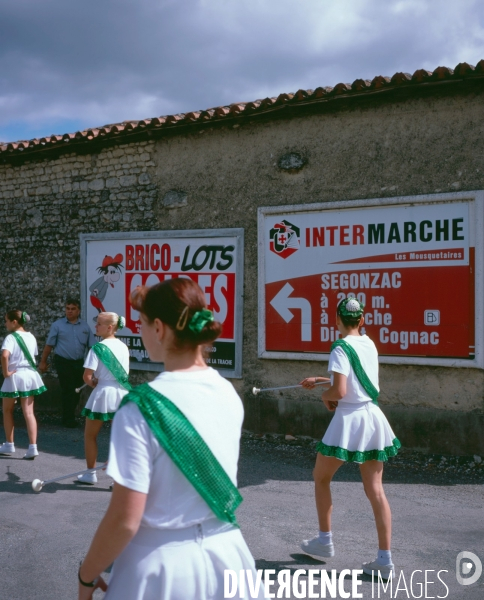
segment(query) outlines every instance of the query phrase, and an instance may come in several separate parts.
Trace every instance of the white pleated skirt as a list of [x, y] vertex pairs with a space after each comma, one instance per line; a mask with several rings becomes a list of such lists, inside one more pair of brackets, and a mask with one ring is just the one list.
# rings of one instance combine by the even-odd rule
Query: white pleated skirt
[[9, 377], [5, 378], [0, 391], [0, 396], [4, 397], [15, 398], [32, 396], [36, 396], [46, 391], [47, 390], [38, 372], [29, 367], [20, 367], [14, 374]]
[[81, 414], [89, 419], [106, 421], [114, 418], [115, 413], [119, 406], [123, 397], [129, 392], [115, 380], [99, 380], [97, 385], [93, 390]]
[[395, 456], [401, 446], [384, 414], [379, 407], [372, 402], [358, 403], [345, 403], [340, 401], [333, 417], [322, 440], [318, 445], [317, 449], [322, 455], [334, 457], [344, 461], [362, 463], [371, 460], [385, 461], [390, 457]]
[[[256, 573], [254, 560], [239, 529], [215, 519], [186, 528], [166, 530], [142, 527], [113, 565], [105, 600], [224, 600], [224, 570], [231, 570], [238, 573], [242, 570], [251, 570], [256, 581]], [[261, 582], [258, 595], [252, 596], [245, 589], [245, 595], [239, 596], [238, 590], [235, 598], [264, 598], [264, 588]]]

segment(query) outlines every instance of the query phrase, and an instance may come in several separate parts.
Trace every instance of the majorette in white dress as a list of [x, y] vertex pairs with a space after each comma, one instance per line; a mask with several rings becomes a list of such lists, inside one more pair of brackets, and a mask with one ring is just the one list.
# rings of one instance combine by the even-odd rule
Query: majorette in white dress
[[[117, 412], [112, 425], [109, 459], [107, 473], [118, 483], [128, 488], [148, 495], [139, 531], [114, 563], [105, 600], [118, 600], [123, 597], [132, 600], [162, 599], [167, 600], [222, 600], [224, 596], [224, 570], [251, 570], [255, 583], [256, 573], [254, 560], [238, 528], [217, 519], [206, 503], [160, 446], [136, 404], [129, 402]], [[234, 484], [236, 483], [240, 436], [243, 418], [243, 405], [232, 385], [212, 368], [184, 373], [164, 372], [149, 385], [176, 405], [199, 433]], [[247, 590], [243, 598], [264, 598], [264, 585], [260, 585], [258, 594], [250, 597]]]
[[[4, 397], [13, 398], [26, 397], [39, 395], [47, 390], [39, 374], [29, 363], [13, 335], [10, 334], [5, 337], [1, 350], [8, 350], [10, 353], [8, 363], [8, 371], [17, 371], [9, 377], [5, 378], [0, 391], [0, 396]], [[38, 355], [37, 343], [35, 337], [29, 332], [17, 332], [16, 333], [21, 336], [32, 358]]]
[[[86, 358], [83, 366], [94, 371], [93, 375], [99, 381], [93, 390], [81, 414], [89, 419], [106, 421], [114, 419], [114, 415], [122, 399], [128, 392], [116, 379], [91, 348]], [[127, 373], [129, 373], [129, 351], [126, 345], [119, 340], [114, 338], [100, 341], [100, 343], [106, 345], [116, 357], [119, 362]]]
[[[358, 380], [346, 354], [340, 346], [331, 351], [328, 369], [331, 374], [336, 372], [347, 376], [347, 391], [343, 399], [339, 401], [335, 413], [317, 450], [325, 456], [332, 456], [342, 460], [360, 463], [370, 460], [386, 461], [388, 457], [395, 456], [401, 446], [382, 411], [371, 399]], [[354, 336], [348, 335], [344, 339], [357, 353], [363, 368], [375, 388], [379, 391], [378, 372], [378, 354], [374, 342], [367, 336]]]

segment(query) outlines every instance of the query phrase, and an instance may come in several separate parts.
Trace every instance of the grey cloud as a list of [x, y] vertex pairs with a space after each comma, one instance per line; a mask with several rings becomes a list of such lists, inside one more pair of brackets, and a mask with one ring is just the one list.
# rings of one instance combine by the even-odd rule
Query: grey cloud
[[476, 62], [482, 58], [484, 13], [481, 3], [475, 0], [461, 0], [458, 4], [431, 0], [329, 0], [238, 0], [171, 1], [149, 0], [91, 0], [79, 2], [60, 0], [3, 0], [0, 4], [0, 140], [3, 128], [13, 122], [36, 124], [72, 121], [83, 127], [199, 109], [307, 88], [404, 71], [412, 72], [418, 68], [432, 69], [441, 64], [452, 67], [459, 61]]

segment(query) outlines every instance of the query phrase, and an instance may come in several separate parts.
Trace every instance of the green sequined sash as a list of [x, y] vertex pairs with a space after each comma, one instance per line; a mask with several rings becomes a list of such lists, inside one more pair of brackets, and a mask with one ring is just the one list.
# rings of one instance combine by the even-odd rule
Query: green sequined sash
[[170, 400], [153, 389], [149, 384], [145, 383], [137, 387], [124, 397], [121, 403], [120, 408], [128, 402], [134, 402], [147, 422], [153, 434], [161, 446], [219, 519], [238, 527], [235, 511], [242, 501], [240, 493], [203, 439], [186, 417]]
[[372, 400], [372, 402], [378, 406], [378, 400], [379, 392], [375, 387], [364, 370], [357, 353], [351, 345], [343, 339], [338, 339], [331, 345], [331, 351], [337, 347], [341, 347], [345, 353], [352, 367], [359, 382]]
[[132, 390], [128, 380], [128, 375], [123, 367], [117, 358], [107, 345], [101, 343], [97, 343], [91, 348], [97, 356], [115, 378], [117, 382], [127, 390]]
[[33, 369], [36, 370], [37, 368], [36, 364], [27, 347], [24, 341], [20, 335], [16, 332], [12, 332], [11, 334], [15, 339], [21, 350], [24, 355], [25, 358]]

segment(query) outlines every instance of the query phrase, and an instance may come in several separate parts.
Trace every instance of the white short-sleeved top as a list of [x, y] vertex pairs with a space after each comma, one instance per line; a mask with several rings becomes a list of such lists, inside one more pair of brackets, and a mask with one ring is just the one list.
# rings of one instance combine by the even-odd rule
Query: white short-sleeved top
[[[361, 385], [358, 380], [352, 368], [345, 352], [341, 347], [336, 347], [330, 354], [328, 370], [331, 374], [335, 372], [343, 374], [347, 377], [347, 388], [346, 395], [342, 398], [341, 402], [356, 403], [372, 401]], [[367, 335], [359, 336], [348, 335], [343, 340], [351, 345], [357, 353], [363, 368], [376, 389], [379, 390], [379, 374], [378, 353], [374, 343]]]
[[[183, 528], [215, 517], [213, 512], [158, 443], [136, 405], [130, 402], [117, 411], [112, 424], [109, 459], [107, 473], [118, 483], [130, 489], [148, 494], [142, 525], [157, 528]], [[235, 485], [236, 483], [240, 436], [243, 418], [243, 405], [233, 386], [211, 367], [197, 371], [187, 372], [163, 372], [150, 385], [176, 405], [199, 433]]]
[[[83, 366], [94, 371], [94, 376], [100, 381], [116, 381], [116, 379], [91, 348], [86, 358]], [[116, 357], [127, 373], [129, 373], [129, 351], [126, 345], [115, 337], [110, 339], [102, 340], [101, 343], [107, 346]]]
[[[10, 334], [5, 337], [1, 350], [8, 350], [10, 354], [8, 363], [8, 367], [10, 371], [23, 367], [30, 367], [30, 365], [13, 335]], [[38, 355], [38, 349], [35, 337], [29, 332], [22, 332], [18, 331], [17, 334], [21, 336], [32, 357]]]

